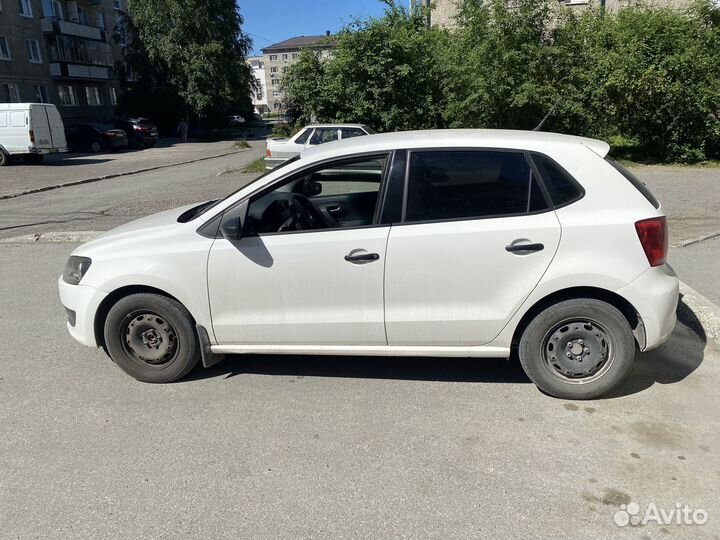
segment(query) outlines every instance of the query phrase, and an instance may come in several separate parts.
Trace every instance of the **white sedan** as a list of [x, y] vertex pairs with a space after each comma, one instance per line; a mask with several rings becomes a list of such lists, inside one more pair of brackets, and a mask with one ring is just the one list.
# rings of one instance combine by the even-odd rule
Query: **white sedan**
[[271, 138], [266, 140], [266, 146], [265, 165], [266, 169], [271, 169], [298, 155], [307, 148], [329, 142], [363, 136], [376, 133], [370, 128], [362, 124], [318, 124], [306, 126], [290, 138]]
[[528, 376], [546, 393], [563, 398], [590, 399], [606, 393], [623, 379], [637, 353], [662, 345], [674, 329], [679, 281], [666, 261], [668, 233], [663, 209], [647, 188], [608, 155], [609, 145], [597, 140], [538, 132], [460, 130], [380, 134], [319, 146], [273, 170], [225, 199], [161, 213], [122, 226], [74, 250], [59, 281], [60, 297], [67, 311], [69, 332], [84, 345], [104, 348], [120, 368], [143, 382], [169, 382], [183, 377], [200, 361], [208, 367], [227, 354], [249, 353], [477, 357], [518, 357]]

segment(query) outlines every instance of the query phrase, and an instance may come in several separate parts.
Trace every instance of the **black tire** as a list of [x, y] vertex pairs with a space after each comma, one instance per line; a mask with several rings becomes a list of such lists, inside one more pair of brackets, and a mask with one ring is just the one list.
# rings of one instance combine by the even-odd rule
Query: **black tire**
[[621, 312], [613, 306], [600, 300], [583, 298], [567, 300], [551, 306], [537, 314], [524, 330], [519, 343], [518, 353], [521, 364], [528, 377], [544, 392], [558, 398], [577, 400], [594, 399], [606, 393], [622, 381], [631, 366], [636, 354], [635, 342], [630, 325]]
[[10, 159], [8, 154], [2, 149], [0, 149], [0, 166], [5, 166], [9, 164]]
[[185, 307], [175, 300], [156, 294], [141, 293], [130, 295], [121, 299], [109, 310], [104, 327], [105, 344], [109, 355], [121, 369], [139, 381], [151, 383], [163, 383], [175, 381], [186, 375], [200, 360], [200, 347], [192, 317]]
[[99, 141], [93, 141], [90, 146], [90, 151], [94, 153], [98, 153], [102, 151], [103, 150], [103, 146], [101, 142]]

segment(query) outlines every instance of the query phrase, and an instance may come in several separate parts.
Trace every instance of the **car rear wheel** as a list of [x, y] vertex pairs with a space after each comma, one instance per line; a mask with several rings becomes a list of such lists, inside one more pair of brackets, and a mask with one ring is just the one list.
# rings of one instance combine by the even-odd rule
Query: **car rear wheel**
[[118, 301], [109, 311], [104, 325], [104, 338], [108, 354], [121, 369], [139, 381], [154, 383], [162, 383], [174, 381], [183, 377], [197, 364], [200, 358], [200, 348], [192, 317], [182, 304], [173, 299], [155, 294], [141, 293], [127, 296]]
[[4, 166], [8, 164], [9, 162], [9, 156], [4, 150], [0, 149], [0, 166]]
[[102, 149], [102, 146], [100, 142], [96, 141], [93, 141], [90, 147], [91, 151], [95, 153], [99, 153]]
[[592, 399], [607, 393], [625, 377], [636, 355], [635, 341], [629, 323], [619, 310], [606, 302], [594, 299], [570, 299], [551, 306], [537, 314], [524, 331], [520, 340], [518, 352], [522, 366], [529, 378], [543, 391], [555, 397], [569, 399]]

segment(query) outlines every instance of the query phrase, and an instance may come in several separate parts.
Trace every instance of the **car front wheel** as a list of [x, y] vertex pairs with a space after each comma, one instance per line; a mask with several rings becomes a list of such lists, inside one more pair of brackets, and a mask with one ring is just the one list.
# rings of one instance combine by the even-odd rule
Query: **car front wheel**
[[520, 362], [527, 375], [542, 391], [559, 398], [580, 400], [597, 398], [611, 390], [625, 377], [636, 355], [635, 341], [629, 323], [619, 310], [606, 302], [594, 299], [570, 299], [551, 306], [538, 313], [527, 326], [520, 339], [518, 351]]
[[104, 328], [105, 345], [110, 356], [121, 369], [139, 381], [153, 383], [172, 382], [185, 376], [200, 360], [200, 347], [191, 315], [182, 304], [173, 299], [156, 294], [140, 293], [124, 297], [111, 307], [107, 315]]

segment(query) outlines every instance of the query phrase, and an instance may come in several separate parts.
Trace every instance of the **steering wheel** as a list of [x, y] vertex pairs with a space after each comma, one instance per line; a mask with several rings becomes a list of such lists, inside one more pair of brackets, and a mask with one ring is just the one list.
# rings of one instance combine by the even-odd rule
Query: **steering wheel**
[[303, 196], [296, 194], [292, 194], [285, 198], [281, 199], [277, 201], [282, 209], [284, 216], [284, 220], [278, 229], [278, 233], [291, 230], [308, 230], [322, 228], [324, 223], [321, 217], [313, 205]]

